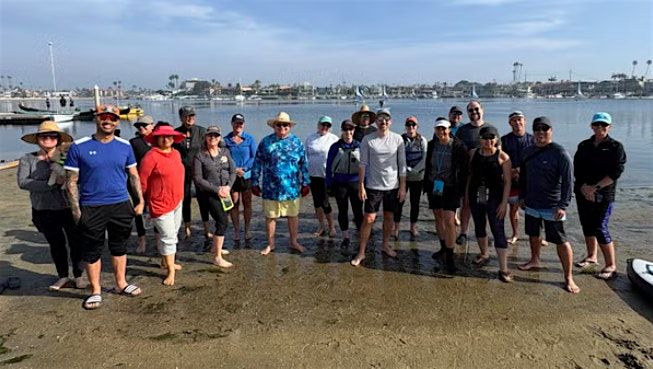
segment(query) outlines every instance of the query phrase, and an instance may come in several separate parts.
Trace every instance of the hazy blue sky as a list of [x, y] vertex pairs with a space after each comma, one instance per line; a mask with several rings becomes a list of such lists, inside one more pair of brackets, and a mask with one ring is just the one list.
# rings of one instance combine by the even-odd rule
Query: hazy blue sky
[[624, 1], [556, 0], [452, 0], [448, 1], [390, 0], [223, 1], [191, 0], [0, 0], [0, 75], [8, 75], [30, 87], [51, 87], [48, 41], [53, 41], [58, 84], [61, 88], [107, 86], [120, 79], [124, 86], [136, 85], [155, 88], [164, 87], [170, 74], [177, 73], [182, 79], [195, 77], [220, 81], [250, 83], [258, 78], [264, 83], [308, 81], [322, 86], [331, 83], [402, 83], [470, 80], [507, 82], [512, 80], [512, 63], [520, 61], [529, 80], [544, 80], [552, 75], [567, 79], [572, 68], [574, 79], [608, 79], [613, 72], [631, 73], [631, 60], [639, 60], [636, 74], [644, 74], [647, 59], [653, 59], [653, 0]]

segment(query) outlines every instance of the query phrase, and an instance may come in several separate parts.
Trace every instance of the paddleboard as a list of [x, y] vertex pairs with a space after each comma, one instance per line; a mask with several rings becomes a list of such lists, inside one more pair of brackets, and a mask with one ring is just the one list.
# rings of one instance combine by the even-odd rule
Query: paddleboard
[[636, 259], [628, 259], [627, 274], [633, 285], [634, 285], [648, 296], [653, 301], [653, 262], [634, 258]]
[[17, 160], [9, 162], [4, 162], [0, 163], [0, 170], [10, 169], [14, 168], [18, 166], [19, 162], [20, 161]]

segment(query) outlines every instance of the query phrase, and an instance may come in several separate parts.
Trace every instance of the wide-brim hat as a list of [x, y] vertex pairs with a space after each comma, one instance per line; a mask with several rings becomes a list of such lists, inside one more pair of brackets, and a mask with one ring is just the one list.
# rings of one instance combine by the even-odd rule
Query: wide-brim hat
[[58, 126], [56, 122], [52, 121], [43, 121], [39, 126], [37, 132], [27, 134], [21, 137], [22, 140], [28, 143], [33, 144], [38, 144], [38, 135], [46, 133], [58, 133], [59, 137], [58, 143], [60, 144], [65, 142], [68, 143], [73, 141], [73, 137], [66, 133]]
[[153, 144], [158, 136], [172, 136], [175, 143], [180, 143], [185, 139], [185, 135], [180, 132], [176, 131], [172, 126], [164, 125], [157, 125], [152, 132], [148, 135], [144, 137], [145, 141], [151, 144]]
[[274, 128], [275, 123], [287, 123], [291, 125], [292, 126], [296, 125], [296, 122], [292, 121], [290, 118], [289, 114], [285, 112], [280, 112], [273, 118], [268, 120], [267, 123], [270, 127]]
[[360, 110], [352, 114], [351, 120], [355, 125], [359, 125], [361, 115], [365, 113], [367, 113], [370, 117], [370, 122], [372, 123], [374, 122], [376, 118], [376, 114], [372, 111], [369, 108], [366, 104], [363, 104], [360, 108]]

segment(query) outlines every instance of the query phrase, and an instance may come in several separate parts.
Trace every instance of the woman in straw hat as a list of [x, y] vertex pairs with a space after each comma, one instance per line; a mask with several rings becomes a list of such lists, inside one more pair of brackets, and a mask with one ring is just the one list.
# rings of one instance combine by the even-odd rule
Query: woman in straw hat
[[69, 256], [72, 263], [74, 283], [75, 288], [85, 288], [86, 284], [82, 279], [83, 270], [81, 264], [80, 246], [72, 213], [64, 192], [65, 175], [58, 176], [54, 185], [47, 185], [51, 174], [52, 157], [56, 154], [59, 144], [72, 142], [72, 137], [61, 130], [59, 126], [53, 121], [46, 121], [41, 124], [36, 132], [24, 135], [21, 139], [27, 143], [39, 145], [38, 151], [25, 154], [20, 160], [17, 175], [18, 184], [20, 188], [29, 191], [32, 209], [32, 220], [37, 229], [44, 235], [50, 246], [50, 252], [56, 268], [59, 279], [48, 288], [52, 290], [59, 290], [69, 284]]
[[369, 107], [364, 103], [360, 108], [360, 110], [352, 114], [351, 120], [356, 126], [354, 133], [354, 140], [362, 142], [363, 137], [369, 134], [376, 132], [377, 128], [371, 125], [375, 122], [376, 118], [376, 114], [372, 111], [370, 111]]
[[223, 250], [224, 238], [228, 223], [228, 214], [233, 205], [230, 193], [237, 176], [236, 167], [227, 148], [221, 147], [221, 129], [216, 126], [210, 126], [205, 130], [201, 151], [194, 156], [193, 166], [194, 182], [196, 187], [206, 201], [210, 215], [215, 219], [215, 231], [213, 235], [213, 246], [214, 258], [213, 263], [217, 266], [225, 268], [231, 267], [232, 264], [223, 258], [222, 254], [228, 254], [227, 250]]
[[162, 256], [161, 265], [167, 269], [167, 277], [162, 281], [164, 285], [170, 286], [174, 285], [176, 271], [182, 267], [175, 263], [176, 246], [178, 242], [177, 234], [182, 222], [182, 204], [184, 196], [184, 175], [185, 171], [179, 152], [172, 148], [173, 143], [179, 143], [185, 139], [183, 134], [174, 130], [171, 126], [159, 125], [152, 132], [143, 139], [153, 147], [144, 156], [140, 164], [139, 171], [140, 181], [144, 199], [149, 210], [154, 225], [158, 231], [159, 237], [159, 251]]

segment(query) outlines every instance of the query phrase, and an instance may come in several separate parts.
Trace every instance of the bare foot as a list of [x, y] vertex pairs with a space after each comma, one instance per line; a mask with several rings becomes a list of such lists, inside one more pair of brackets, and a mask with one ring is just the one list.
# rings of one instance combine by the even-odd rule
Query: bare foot
[[411, 236], [413, 237], [417, 237], [419, 235], [419, 231], [415, 228], [412, 228], [410, 231]]
[[65, 286], [70, 280], [69, 278], [65, 277], [66, 278], [61, 278], [57, 280], [58, 281], [51, 285], [50, 285], [48, 289], [52, 291], [59, 291], [60, 289], [65, 287]]
[[184, 230], [184, 239], [189, 239], [191, 235], [191, 230], [190, 226], [186, 226]]
[[565, 286], [565, 290], [570, 293], [575, 294], [579, 293], [580, 292], [580, 288], [577, 286], [573, 280], [569, 280], [566, 284]]
[[546, 240], [542, 239], [541, 241], [541, 245], [544, 246], [548, 246], [548, 242]]
[[303, 246], [298, 243], [295, 243], [290, 245], [290, 248], [300, 253], [303, 253], [305, 250]]
[[269, 245], [265, 247], [261, 252], [262, 255], [267, 255], [271, 252], [274, 251], [275, 247], [276, 246], [271, 246]]
[[389, 257], [394, 258], [398, 257], [397, 256], [397, 254], [391, 247], [387, 246], [383, 246], [385, 247], [382, 247], [381, 252]]
[[219, 267], [226, 268], [232, 267], [233, 265], [233, 264], [220, 257], [221, 258], [214, 258], [213, 264]]
[[233, 240], [236, 242], [240, 241], [240, 231], [238, 230], [234, 230], [234, 233]]
[[523, 270], [521, 271], [537, 270], [541, 269], [541, 265], [537, 262], [530, 261], [526, 263], [518, 265], [518, 269]]
[[519, 237], [515, 235], [514, 235], [508, 239], [507, 242], [509, 244], [513, 244], [518, 241]]
[[314, 231], [314, 236], [319, 237], [321, 237], [325, 235], [325, 231], [321, 226], [315, 233]]
[[350, 262], [352, 266], [359, 266], [361, 262], [365, 259], [365, 254], [361, 255], [360, 254], [355, 257], [355, 258], [350, 261], [352, 262]]
[[174, 276], [170, 276], [169, 274], [162, 282], [163, 284], [167, 286], [173, 286], [175, 282], [175, 280]]
[[[179, 264], [175, 263], [174, 265], [174, 269], [177, 270], [181, 270], [182, 268], [183, 267]], [[167, 269], [167, 266], [166, 266], [164, 261], [162, 260], [160, 267], [163, 269]]]
[[331, 228], [333, 229], [330, 229], [328, 234], [329, 238], [335, 238], [337, 234], [335, 228]]
[[252, 233], [248, 230], [247, 230], [245, 234], [245, 240], [251, 240], [253, 237]]
[[138, 245], [136, 249], [136, 253], [141, 254], [145, 253], [146, 249], [146, 240], [145, 236], [142, 236], [138, 237]]

